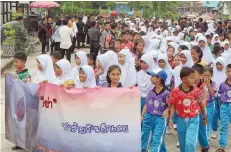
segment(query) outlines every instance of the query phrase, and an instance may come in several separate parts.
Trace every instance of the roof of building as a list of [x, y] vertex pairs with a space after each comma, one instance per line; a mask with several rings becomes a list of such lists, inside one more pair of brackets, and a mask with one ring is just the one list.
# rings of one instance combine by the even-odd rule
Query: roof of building
[[207, 7], [210, 8], [214, 8], [218, 6], [220, 2], [221, 1], [203, 1], [202, 6], [205, 7], [206, 7], [206, 3], [207, 3]]

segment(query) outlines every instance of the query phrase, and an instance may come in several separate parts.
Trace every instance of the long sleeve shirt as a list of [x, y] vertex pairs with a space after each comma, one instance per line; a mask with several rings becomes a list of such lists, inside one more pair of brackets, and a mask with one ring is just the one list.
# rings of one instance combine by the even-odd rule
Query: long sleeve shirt
[[71, 47], [72, 43], [72, 42], [71, 38], [74, 37], [75, 34], [74, 33], [71, 27], [70, 29], [69, 27], [65, 25], [61, 27], [60, 26], [59, 33], [61, 42], [60, 44], [60, 48], [63, 49], [69, 49]]

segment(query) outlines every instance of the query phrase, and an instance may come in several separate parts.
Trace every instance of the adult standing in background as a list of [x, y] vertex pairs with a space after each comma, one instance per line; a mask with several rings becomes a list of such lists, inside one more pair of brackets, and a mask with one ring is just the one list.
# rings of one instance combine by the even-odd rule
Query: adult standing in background
[[25, 45], [26, 37], [26, 32], [23, 22], [23, 17], [21, 16], [18, 17], [18, 22], [15, 26], [15, 52], [20, 51], [21, 51], [25, 52], [24, 43]]
[[84, 33], [85, 25], [83, 21], [82, 22], [82, 17], [78, 17], [78, 22], [76, 23], [78, 31], [77, 37], [77, 41], [78, 49], [80, 49], [80, 42], [82, 42], [82, 47], [86, 46], [84, 44], [85, 40], [84, 39]]
[[57, 19], [56, 24], [55, 22], [55, 26], [53, 30], [52, 39], [54, 41], [54, 45], [55, 51], [60, 51], [60, 41], [61, 43], [59, 32], [59, 28], [60, 28], [62, 24], [62, 20], [61, 19]]
[[97, 56], [98, 54], [99, 49], [100, 47], [100, 43], [99, 45], [100, 41], [100, 33], [99, 29], [97, 29], [96, 25], [96, 21], [92, 21], [91, 23], [91, 27], [88, 31], [88, 33], [90, 41], [90, 53], [96, 54], [94, 55]]
[[48, 17], [46, 27], [47, 25], [47, 30], [46, 37], [47, 35], [46, 41], [47, 51], [45, 52], [49, 52], [49, 47], [52, 47], [51, 51], [53, 51], [53, 46], [50, 46], [51, 42], [50, 44], [51, 39], [52, 31], [53, 24], [52, 19], [51, 17]]
[[42, 54], [46, 54], [45, 51], [46, 42], [47, 34], [48, 31], [46, 26], [47, 20], [48, 19], [44, 18], [43, 17], [42, 22], [39, 26], [38, 36], [40, 40], [40, 41], [42, 44]]
[[77, 19], [76, 15], [74, 18], [74, 15], [71, 19], [72, 23], [72, 29], [74, 33], [74, 36], [72, 41], [72, 45], [71, 52], [73, 53], [75, 48], [77, 37], [77, 33], [78, 31], [76, 23], [76, 17]]
[[72, 29], [73, 28], [68, 27], [68, 22], [72, 22], [71, 20], [66, 18], [66, 19], [63, 20], [63, 26], [60, 27], [59, 32], [61, 42], [60, 45], [60, 51], [63, 59], [66, 52], [66, 59], [70, 61], [71, 63], [71, 54], [70, 50], [72, 45], [72, 38], [73, 38], [75, 34]]
[[101, 55], [102, 53], [104, 48], [105, 42], [105, 38], [110, 31], [111, 30], [111, 26], [110, 22], [105, 22], [104, 25], [104, 29], [101, 36], [100, 40], [101, 50], [100, 48], [101, 51]]
[[85, 35], [87, 36], [87, 40], [86, 44], [90, 44], [90, 39], [88, 34], [88, 30], [92, 27], [91, 24], [91, 20], [89, 15], [88, 18], [88, 19], [86, 23], [86, 31]]

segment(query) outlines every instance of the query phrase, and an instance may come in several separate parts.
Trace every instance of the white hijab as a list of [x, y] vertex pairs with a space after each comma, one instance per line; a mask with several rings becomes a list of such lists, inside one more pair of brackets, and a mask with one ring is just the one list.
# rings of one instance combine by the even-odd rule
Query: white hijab
[[113, 65], [119, 65], [118, 60], [118, 55], [113, 51], [110, 50], [105, 53], [109, 58], [110, 60], [110, 64]]
[[71, 70], [71, 65], [69, 61], [65, 59], [63, 59], [59, 60], [56, 64], [62, 71], [62, 72], [61, 76], [57, 77], [58, 81], [57, 83], [60, 84], [64, 84], [65, 82], [65, 81], [69, 80], [73, 80], [76, 84], [76, 80], [75, 80]]
[[42, 67], [42, 71], [40, 71], [38, 72], [36, 77], [35, 82], [41, 82], [45, 80], [46, 80], [50, 83], [56, 83], [57, 81], [55, 74], [52, 60], [50, 56], [45, 54], [41, 55], [40, 54], [37, 58], [37, 59], [40, 63]]
[[88, 88], [95, 88], [96, 86], [96, 81], [94, 71], [92, 67], [88, 65], [85, 65], [81, 67], [81, 68], [85, 74], [87, 78], [85, 81], [86, 82], [81, 82], [79, 80], [76, 87], [79, 88], [87, 87]]
[[202, 60], [206, 62], [207, 64], [208, 65], [214, 62], [214, 59], [210, 50], [209, 46], [208, 46], [206, 37], [202, 36], [201, 36], [197, 39], [198, 47], [199, 45], [199, 41], [204, 41], [205, 42], [205, 46], [206, 47], [202, 48], [201, 47], [203, 54]]
[[100, 63], [102, 67], [104, 72], [99, 77], [99, 84], [102, 85], [107, 84], [107, 80], [106, 78], [109, 67], [113, 64], [111, 64], [109, 56], [105, 54], [103, 54], [98, 56], [97, 55], [97, 59]]
[[133, 59], [132, 54], [129, 49], [124, 49], [120, 51], [119, 54], [121, 54], [125, 56], [125, 63], [123, 65], [119, 65], [121, 69], [121, 76], [120, 81], [124, 87], [128, 87], [132, 86], [136, 84], [136, 73], [135, 64]]
[[184, 64], [180, 64], [179, 66], [175, 67], [174, 72], [174, 84], [175, 88], [179, 86], [182, 82], [180, 76], [180, 72], [183, 67], [192, 67], [194, 64], [193, 60], [191, 56], [191, 52], [188, 50], [184, 50], [180, 53], [183, 54], [186, 56], [187, 62]]
[[[226, 73], [225, 72], [226, 66], [225, 59], [222, 57], [218, 57], [215, 61], [215, 67], [213, 69], [213, 73], [212, 82], [213, 80], [216, 84], [217, 88], [219, 88], [221, 83], [225, 81], [227, 77]], [[222, 71], [218, 71], [216, 67], [216, 65], [218, 62], [222, 64], [223, 65], [223, 69]]]
[[151, 68], [154, 70], [158, 68], [158, 63], [159, 62], [154, 62], [154, 59], [156, 59], [156, 61], [157, 61], [159, 54], [161, 54], [161, 52], [156, 50], [153, 50], [145, 54], [152, 56], [153, 62], [151, 65], [153, 66]]
[[168, 45], [173, 47], [174, 49], [174, 56], [178, 51], [179, 44], [178, 46], [178, 44], [174, 42], [170, 42]]
[[[141, 93], [141, 97], [145, 98], [151, 89], [154, 87], [152, 83], [151, 82], [151, 76], [147, 74], [147, 72], [143, 70], [140, 70], [137, 74], [137, 84], [140, 89]], [[141, 58], [141, 60], [148, 64], [149, 66], [148, 70], [149, 69], [154, 70], [152, 69], [154, 62], [152, 56], [151, 56], [148, 54], [144, 54]]]
[[86, 53], [82, 51], [79, 51], [74, 55], [78, 57], [81, 61], [80, 65], [76, 65], [72, 70], [73, 76], [76, 77], [76, 80], [79, 80], [78, 76], [79, 74], [79, 70], [82, 66], [87, 65], [88, 65], [88, 62]]
[[[212, 44], [213, 44], [217, 42], [220, 44], [221, 44], [219, 37], [219, 35], [218, 34], [214, 34], [212, 40]], [[218, 37], [218, 40], [216, 42], [215, 38]]]
[[[165, 82], [166, 85], [170, 85], [171, 79], [173, 75], [173, 71], [168, 61], [168, 58], [166, 54], [161, 54], [163, 53], [159, 54], [158, 59], [157, 57], [157, 62], [158, 64], [160, 60], [164, 60], [165, 64], [166, 64], [164, 68], [163, 67], [163, 71], [164, 69], [167, 75], [167, 78]], [[159, 65], [158, 66], [160, 69]]]
[[158, 50], [159, 49], [161, 40], [156, 38], [155, 38], [151, 40], [150, 39], [150, 44], [147, 52], [146, 53], [151, 50]]

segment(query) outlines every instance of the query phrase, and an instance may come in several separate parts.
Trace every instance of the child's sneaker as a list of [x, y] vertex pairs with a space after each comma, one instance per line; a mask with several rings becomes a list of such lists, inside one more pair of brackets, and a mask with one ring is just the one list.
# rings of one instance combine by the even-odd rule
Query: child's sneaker
[[174, 130], [177, 130], [177, 126], [178, 125], [174, 124], [173, 125]]
[[166, 128], [166, 134], [171, 134], [171, 132], [169, 128]]
[[217, 138], [216, 131], [212, 131], [211, 136], [212, 139], [216, 139]]
[[178, 149], [180, 147], [179, 144], [179, 140], [176, 145]]

